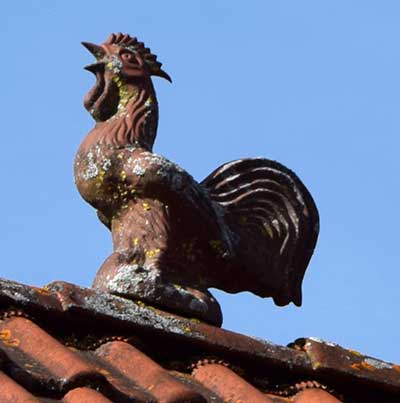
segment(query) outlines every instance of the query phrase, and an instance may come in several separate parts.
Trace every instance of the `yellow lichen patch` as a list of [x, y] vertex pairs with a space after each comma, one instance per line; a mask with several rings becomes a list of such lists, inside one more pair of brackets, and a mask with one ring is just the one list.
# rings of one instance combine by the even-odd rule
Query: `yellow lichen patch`
[[145, 307], [147, 305], [142, 301], [138, 300], [136, 301], [135, 301], [137, 305], [141, 307]]
[[10, 339], [11, 335], [11, 331], [9, 329], [5, 329], [5, 330], [0, 331], [0, 340], [6, 340]]
[[364, 361], [359, 362], [361, 363], [355, 363], [351, 365], [352, 368], [357, 370], [361, 370], [364, 369], [369, 371], [373, 371], [377, 369], [372, 365], [371, 365]]
[[242, 215], [239, 219], [239, 224], [244, 225], [247, 223], [247, 217], [243, 216]]
[[143, 204], [142, 202], [142, 206], [145, 211], [147, 211], [151, 210], [151, 208], [148, 203], [144, 202]]
[[274, 234], [271, 228], [269, 227], [271, 226], [268, 226], [264, 225], [264, 229], [265, 235], [266, 235], [271, 238], [274, 238]]
[[16, 338], [12, 338], [14, 339], [2, 340], [3, 344], [9, 347], [18, 347], [20, 344], [20, 340]]
[[156, 255], [160, 253], [160, 249], [158, 247], [157, 249], [151, 250], [147, 250], [146, 252], [146, 256], [151, 258], [156, 256]]
[[125, 181], [127, 176], [125, 171], [123, 169], [120, 174], [120, 177], [122, 181]]
[[112, 80], [116, 83], [117, 87], [121, 87], [123, 83], [122, 82], [121, 78], [118, 76], [114, 76]]
[[317, 369], [321, 366], [321, 362], [317, 360], [313, 359], [312, 360], [312, 367], [315, 371]]
[[133, 240], [133, 245], [136, 246], [139, 244], [139, 238], [135, 237]]
[[195, 318], [191, 318], [190, 320], [191, 322], [196, 324], [200, 324], [202, 322], [200, 320]]
[[361, 356], [363, 355], [359, 352], [355, 350], [349, 350], [351, 349], [347, 350], [352, 354], [357, 356]]
[[95, 178], [95, 182], [94, 184], [97, 189], [98, 189], [103, 186], [104, 179], [105, 175], [106, 172], [104, 170], [100, 170], [98, 175]]
[[48, 296], [52, 295], [50, 291], [45, 288], [31, 287], [35, 289], [35, 291], [42, 295], [44, 295]]
[[211, 247], [215, 249], [219, 249], [220, 248], [222, 244], [221, 240], [210, 240], [209, 243]]
[[400, 372], [400, 365], [394, 364], [392, 367], [395, 371]]
[[137, 301], [133, 301], [137, 304], [136, 305], [142, 308], [144, 308], [154, 311], [156, 311], [156, 308], [150, 305], [145, 304], [144, 302], [140, 300], [135, 300]]
[[365, 369], [372, 371], [376, 370], [376, 368], [372, 365], [364, 361], [362, 361], [361, 364], [361, 366]]
[[187, 333], [191, 333], [191, 328], [188, 326], [187, 326], [183, 328], [184, 333], [189, 334]]
[[117, 232], [121, 231], [123, 228], [123, 227], [122, 223], [114, 220], [115, 221], [111, 221], [111, 223], [112, 231]]
[[129, 90], [127, 86], [122, 80], [117, 80], [116, 83], [119, 90], [119, 95], [120, 101], [118, 107], [120, 108], [118, 109], [125, 108], [130, 99], [137, 96], [138, 95], [138, 91], [137, 89], [133, 90]]
[[220, 240], [210, 240], [209, 243], [212, 248], [216, 251], [218, 255], [223, 256], [225, 252], [223, 244], [224, 243]]
[[110, 374], [110, 372], [102, 368], [98, 368], [98, 372], [105, 376], [111, 375]]

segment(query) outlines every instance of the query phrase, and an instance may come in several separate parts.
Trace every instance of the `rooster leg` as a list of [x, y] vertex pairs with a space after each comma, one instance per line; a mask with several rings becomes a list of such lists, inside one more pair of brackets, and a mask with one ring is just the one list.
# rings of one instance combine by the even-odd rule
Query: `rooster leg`
[[[106, 259], [96, 276], [93, 287], [101, 291], [119, 295], [134, 300], [139, 300], [154, 306], [161, 306], [179, 314], [190, 317], [196, 317], [219, 327], [222, 322], [222, 316], [219, 305], [209, 292], [205, 289], [195, 289], [182, 284], [177, 263], [176, 253], [181, 249], [176, 245], [171, 245], [171, 231], [177, 231], [170, 228], [170, 211], [160, 200], [148, 199], [141, 199], [133, 201], [113, 218], [111, 227], [114, 246], [114, 253]], [[183, 254], [178, 261], [184, 259]]]
[[[200, 290], [170, 282], [162, 274], [162, 268], [159, 259], [145, 259], [139, 247], [135, 252], [125, 253], [115, 252], [106, 259], [96, 276], [93, 287], [100, 291], [119, 295], [134, 300], [138, 300], [156, 307], [160, 306], [178, 314], [189, 317], [196, 317], [215, 326], [222, 326], [222, 313], [219, 304], [207, 290]], [[141, 265], [133, 262], [139, 260], [145, 262]]]

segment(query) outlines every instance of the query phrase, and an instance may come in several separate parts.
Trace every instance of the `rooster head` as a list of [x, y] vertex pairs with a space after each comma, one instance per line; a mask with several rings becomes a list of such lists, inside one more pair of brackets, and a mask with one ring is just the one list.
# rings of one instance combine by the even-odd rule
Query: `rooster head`
[[111, 34], [107, 40], [101, 45], [97, 45], [86, 42], [81, 43], [96, 57], [96, 62], [85, 67], [85, 69], [96, 75], [96, 83], [85, 97], [84, 101], [84, 105], [96, 121], [106, 121], [118, 112], [118, 110], [123, 109], [127, 103], [137, 92], [137, 87], [151, 87], [151, 76], [158, 76], [166, 79], [171, 82], [170, 76], [161, 69], [161, 64], [153, 53], [134, 37], [131, 37], [127, 34], [117, 33], [119, 34]]

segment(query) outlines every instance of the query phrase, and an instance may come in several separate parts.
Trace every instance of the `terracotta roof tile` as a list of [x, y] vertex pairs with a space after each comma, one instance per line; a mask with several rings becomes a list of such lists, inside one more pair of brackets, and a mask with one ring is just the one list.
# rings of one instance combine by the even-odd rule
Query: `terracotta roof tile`
[[133, 301], [64, 283], [56, 283], [44, 289], [33, 288], [0, 279], [0, 371], [0, 402], [9, 403], [21, 402], [72, 403], [134, 402], [149, 403], [239, 403], [331, 403], [340, 402], [353, 403], [400, 402], [400, 373], [396, 365], [383, 362], [317, 339], [300, 339], [289, 347], [278, 346], [268, 342], [247, 337], [202, 323], [163, 312], [137, 301]]
[[[96, 350], [94, 351], [83, 351], [77, 350], [75, 354], [83, 355], [96, 366], [98, 373], [104, 376], [105, 380], [100, 383], [102, 391], [110, 397], [114, 401], [118, 401], [122, 399], [129, 399], [129, 401], [155, 403], [158, 401], [149, 392], [142, 388], [129, 377], [125, 376], [117, 364], [107, 362], [99, 357]], [[132, 357], [126, 357], [127, 360]]]
[[341, 402], [330, 394], [322, 390], [314, 389], [312, 390], [306, 390], [297, 394], [294, 400], [295, 403], [339, 403]]
[[92, 375], [97, 376], [96, 369], [90, 365], [59, 342], [38, 326], [28, 319], [21, 317], [11, 317], [0, 322], [0, 347], [12, 362], [17, 365], [25, 372], [34, 378], [38, 378], [39, 382], [46, 381], [44, 378], [50, 375], [54, 385], [61, 389], [67, 384], [78, 378]]
[[225, 401], [248, 403], [272, 403], [271, 399], [262, 393], [228, 368], [220, 364], [208, 364], [194, 369], [193, 375], [194, 379], [201, 383], [205, 387], [213, 391]]
[[127, 378], [152, 395], [160, 403], [205, 403], [205, 399], [200, 395], [173, 378], [170, 374], [154, 361], [134, 347], [126, 343], [116, 341], [108, 343], [97, 349], [96, 354], [115, 367]]
[[100, 393], [99, 393], [94, 390], [86, 387], [77, 388], [72, 390], [65, 395], [62, 402], [69, 403], [112, 403], [112, 401], [108, 399]]
[[31, 394], [9, 377], [7, 375], [0, 371], [0, 382], [1, 388], [0, 397], [0, 401], [6, 403], [36, 403], [40, 402], [40, 400], [31, 395]]

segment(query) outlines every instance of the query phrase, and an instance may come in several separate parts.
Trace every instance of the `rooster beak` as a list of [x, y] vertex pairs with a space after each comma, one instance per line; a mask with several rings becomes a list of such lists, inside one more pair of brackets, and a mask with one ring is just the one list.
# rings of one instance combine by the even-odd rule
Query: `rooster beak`
[[84, 47], [97, 59], [99, 59], [105, 56], [105, 52], [104, 49], [100, 46], [87, 42], [81, 42]]
[[96, 75], [96, 73], [104, 71], [104, 63], [93, 63], [95, 64], [88, 65], [84, 67], [84, 69]]
[[172, 83], [172, 80], [170, 76], [164, 71], [160, 69], [158, 71], [152, 72], [152, 75], [156, 76], [161, 77], [167, 80], [171, 83]]

